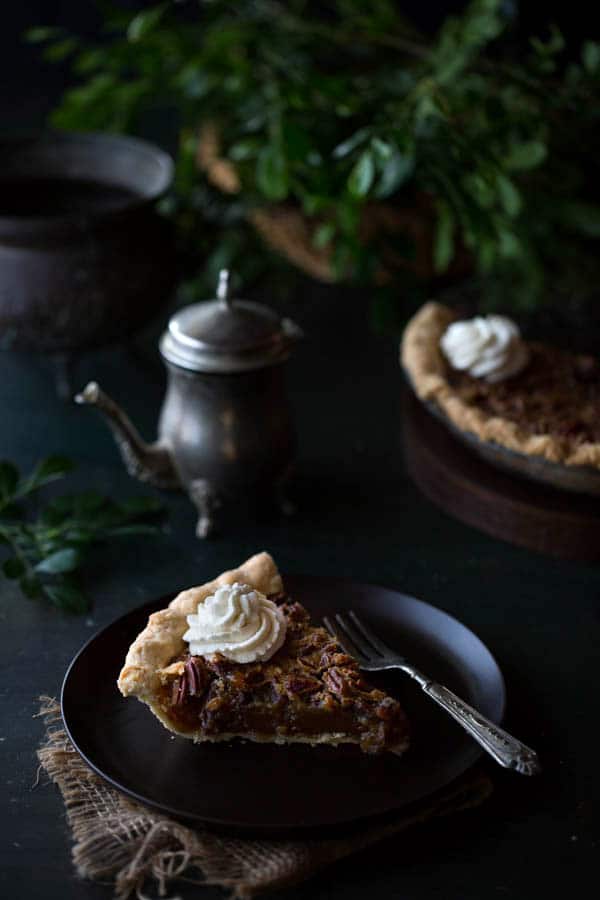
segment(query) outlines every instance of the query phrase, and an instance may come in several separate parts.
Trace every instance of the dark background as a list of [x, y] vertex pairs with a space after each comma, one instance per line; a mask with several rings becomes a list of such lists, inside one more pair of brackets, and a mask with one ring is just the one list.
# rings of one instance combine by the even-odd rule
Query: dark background
[[[351, 900], [402, 897], [408, 900], [528, 900], [562, 893], [581, 897], [596, 880], [600, 831], [598, 824], [597, 734], [600, 572], [597, 567], [546, 558], [494, 540], [447, 517], [425, 500], [409, 479], [403, 467], [400, 428], [400, 379], [395, 342], [376, 337], [368, 330], [366, 305], [358, 296], [307, 284], [302, 304], [292, 312], [309, 336], [290, 365], [290, 386], [299, 434], [298, 483], [302, 500], [297, 518], [288, 522], [237, 526], [208, 544], [193, 538], [194, 510], [183, 496], [169, 500], [169, 534], [150, 548], [134, 543], [109, 547], [87, 570], [94, 607], [88, 616], [70, 618], [24, 600], [12, 584], [0, 580], [1, 797], [0, 896], [17, 900], [75, 900], [110, 897], [109, 888], [81, 882], [74, 876], [63, 809], [56, 790], [43, 781], [35, 790], [36, 749], [43, 727], [35, 715], [39, 694], [57, 694], [65, 667], [86, 638], [120, 614], [173, 589], [206, 580], [263, 547], [271, 550], [284, 572], [342, 575], [397, 587], [451, 612], [477, 633], [495, 653], [508, 682], [508, 728], [541, 752], [545, 775], [529, 782], [490, 767], [496, 781], [496, 793], [484, 809], [403, 836], [332, 868], [308, 884], [286, 892], [286, 899]], [[0, 458], [11, 458], [26, 468], [42, 455], [63, 451], [79, 462], [71, 487], [95, 488], [115, 496], [137, 490], [125, 473], [108, 432], [94, 413], [60, 403], [54, 394], [48, 361], [6, 352], [0, 355]], [[68, 81], [67, 69], [40, 62], [39, 49], [21, 45], [21, 31], [36, 24], [60, 24], [93, 35], [99, 21], [91, 2], [3, 2], [0, 29], [0, 131], [39, 126]], [[95, 376], [107, 391], [120, 399], [147, 438], [153, 435], [165, 381], [155, 350], [140, 359], [119, 346], [90, 354], [78, 365], [78, 384]], [[591, 4], [544, 5], [544, 20], [556, 20], [573, 36], [589, 35]], [[412, 3], [422, 21], [431, 28], [447, 4]], [[527, 22], [542, 27], [538, 4], [524, 5]], [[190, 897], [197, 893], [184, 886], [170, 893]], [[210, 889], [204, 897], [222, 897]]]

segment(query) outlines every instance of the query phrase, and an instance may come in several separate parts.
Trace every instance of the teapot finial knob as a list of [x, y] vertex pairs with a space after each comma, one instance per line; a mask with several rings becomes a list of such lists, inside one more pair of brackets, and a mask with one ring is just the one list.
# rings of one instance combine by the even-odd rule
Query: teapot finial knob
[[229, 291], [229, 269], [221, 269], [219, 272], [218, 283], [216, 295], [218, 300], [226, 306], [230, 307], [232, 303]]

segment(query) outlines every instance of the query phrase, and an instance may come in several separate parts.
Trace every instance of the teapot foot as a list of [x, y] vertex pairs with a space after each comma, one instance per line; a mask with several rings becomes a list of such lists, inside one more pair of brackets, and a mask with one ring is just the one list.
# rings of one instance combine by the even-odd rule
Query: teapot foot
[[196, 479], [189, 485], [189, 495], [198, 512], [198, 518], [196, 526], [196, 536], [200, 539], [204, 539], [210, 536], [214, 531], [214, 510], [219, 504], [218, 500], [211, 488], [209, 482], [205, 479]]
[[201, 514], [197, 521], [195, 532], [196, 536], [200, 539], [206, 539], [214, 532], [214, 522], [211, 516], [207, 514]]

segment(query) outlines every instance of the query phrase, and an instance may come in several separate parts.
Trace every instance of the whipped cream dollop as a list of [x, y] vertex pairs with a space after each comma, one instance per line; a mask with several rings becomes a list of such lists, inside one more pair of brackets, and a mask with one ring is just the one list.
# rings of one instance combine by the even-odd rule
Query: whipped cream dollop
[[482, 378], [491, 383], [498, 382], [516, 375], [524, 368], [529, 359], [529, 351], [522, 339], [517, 325], [510, 319], [501, 315], [487, 315], [452, 323], [441, 337], [440, 346], [450, 365], [455, 369], [468, 372], [474, 378]]
[[218, 653], [238, 663], [247, 663], [269, 659], [283, 644], [286, 632], [286, 621], [282, 611], [262, 593], [245, 584], [237, 582], [231, 585], [224, 585], [198, 605], [196, 614], [187, 615], [188, 629], [182, 638], [189, 643], [189, 650], [192, 655], [205, 656]]

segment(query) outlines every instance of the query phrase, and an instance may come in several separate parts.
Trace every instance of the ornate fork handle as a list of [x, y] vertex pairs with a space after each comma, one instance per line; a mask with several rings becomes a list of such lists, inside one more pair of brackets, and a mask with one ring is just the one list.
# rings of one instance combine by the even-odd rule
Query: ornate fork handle
[[502, 766], [514, 769], [521, 774], [532, 775], [541, 771], [537, 754], [531, 749], [489, 720], [447, 688], [438, 683], [417, 678], [424, 692], [434, 700], [444, 709]]
[[425, 693], [447, 712], [501, 765], [526, 775], [532, 775], [540, 771], [539, 760], [535, 752], [474, 709], [446, 687], [432, 680], [385, 644], [381, 639], [359, 620], [351, 609], [346, 617], [338, 613], [333, 621], [325, 616], [324, 622], [330, 633], [336, 638], [347, 653], [354, 656], [365, 671], [380, 671], [399, 668], [417, 682]]

